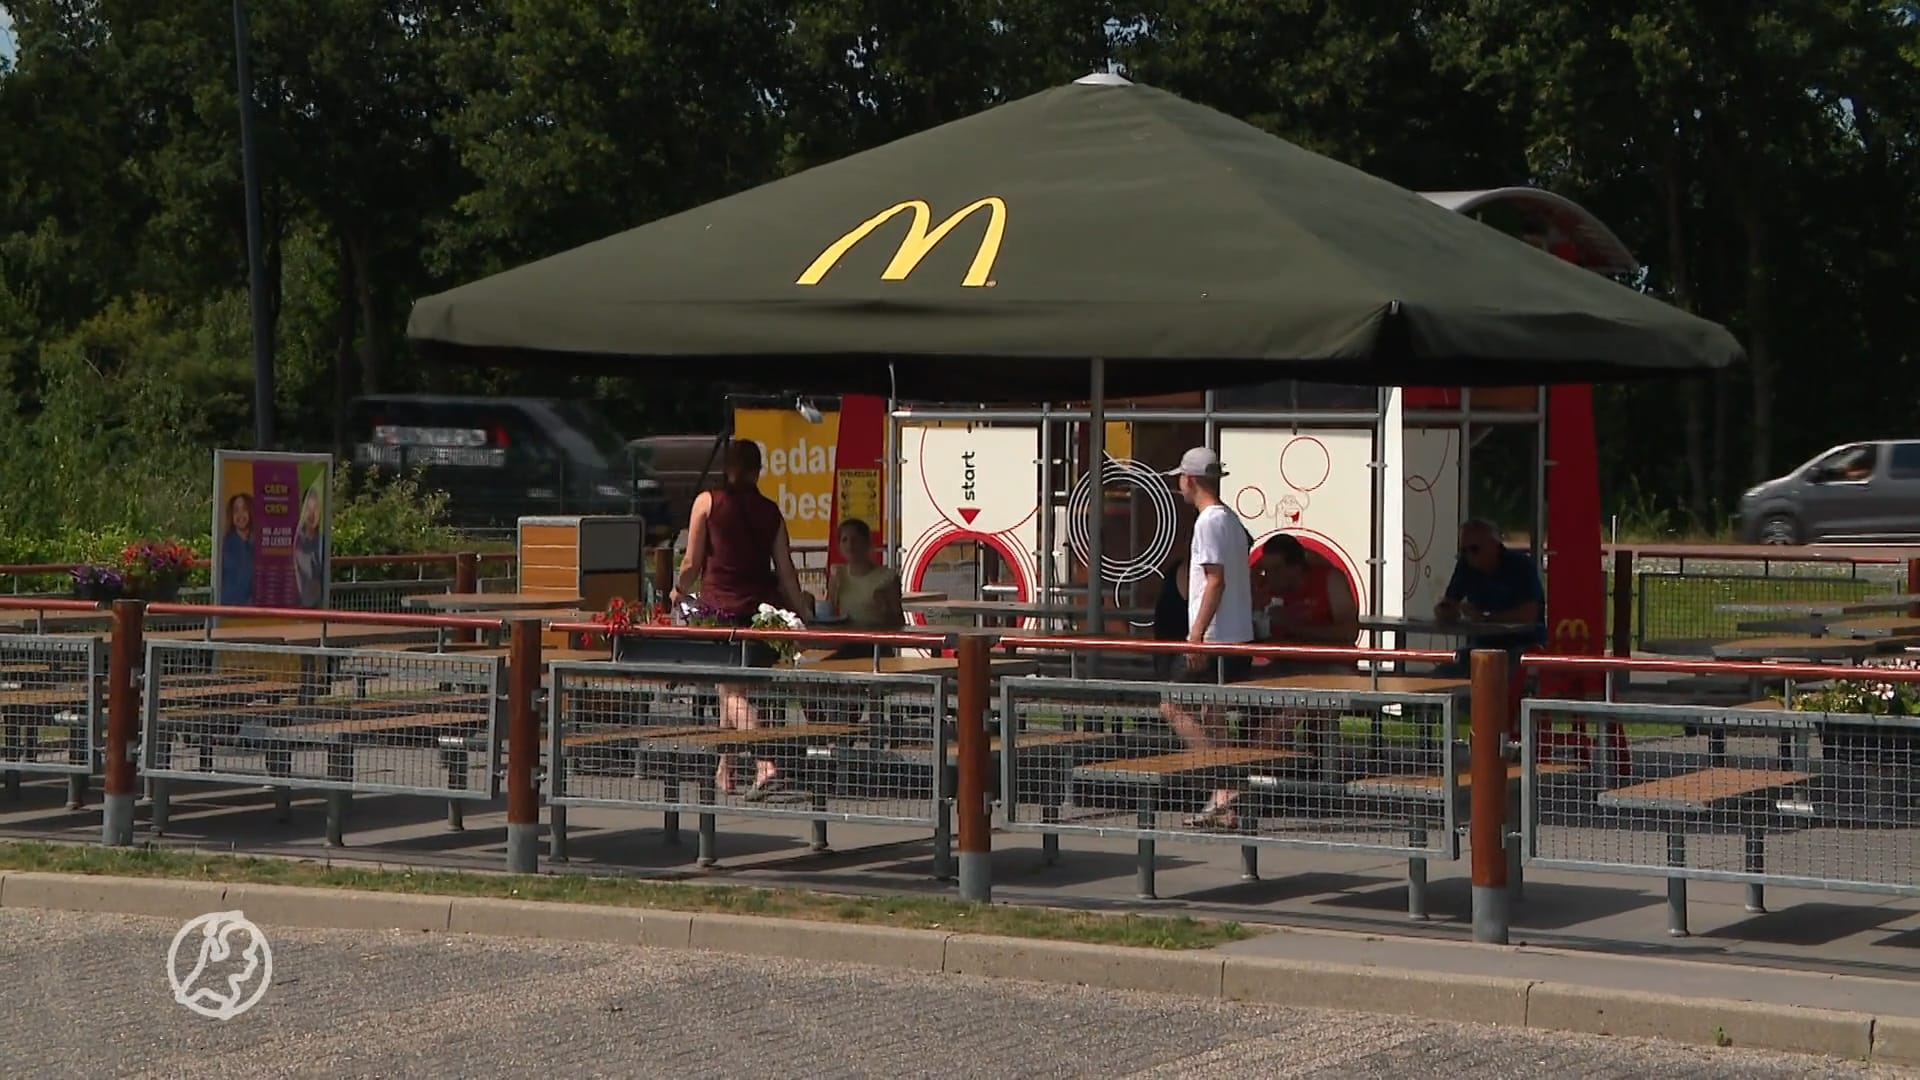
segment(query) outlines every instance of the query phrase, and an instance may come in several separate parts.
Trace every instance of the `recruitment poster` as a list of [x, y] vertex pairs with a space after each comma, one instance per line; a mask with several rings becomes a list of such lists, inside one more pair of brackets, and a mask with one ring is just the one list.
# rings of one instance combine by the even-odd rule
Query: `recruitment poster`
[[214, 602], [218, 605], [316, 609], [327, 607], [330, 545], [330, 502], [333, 462], [330, 455], [224, 451], [215, 451], [212, 577]]
[[787, 524], [790, 541], [795, 545], [824, 546], [829, 542], [840, 426], [839, 412], [824, 412], [817, 421], [811, 421], [795, 409], [742, 408], [734, 410], [733, 438], [757, 443], [762, 451], [761, 492], [778, 505]]

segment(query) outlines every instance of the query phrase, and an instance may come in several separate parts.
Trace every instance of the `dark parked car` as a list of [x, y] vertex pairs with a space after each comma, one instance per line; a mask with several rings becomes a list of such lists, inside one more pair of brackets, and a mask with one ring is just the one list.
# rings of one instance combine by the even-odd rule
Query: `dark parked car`
[[1920, 440], [1882, 440], [1849, 444], [1831, 449], [1784, 476], [1761, 484], [1743, 495], [1737, 517], [1741, 538], [1747, 543], [1790, 544], [1843, 541], [1861, 542], [1908, 541], [1920, 536]]
[[381, 395], [358, 398], [352, 404], [351, 430], [355, 463], [387, 472], [418, 473], [423, 486], [448, 493], [451, 522], [462, 527], [510, 527], [520, 516], [550, 514], [640, 514], [650, 523], [667, 524], [670, 516], [660, 484], [632, 461], [626, 443], [591, 402], [561, 399], [427, 395]]

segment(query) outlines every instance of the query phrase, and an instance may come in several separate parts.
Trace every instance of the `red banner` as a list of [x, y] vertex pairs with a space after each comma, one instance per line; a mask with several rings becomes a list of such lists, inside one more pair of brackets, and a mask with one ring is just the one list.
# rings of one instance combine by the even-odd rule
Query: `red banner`
[[884, 516], [889, 510], [884, 505], [885, 399], [868, 395], [844, 395], [840, 404], [829, 548], [829, 566], [845, 562], [836, 542], [841, 521], [859, 519], [870, 527], [876, 545], [881, 544], [885, 535]]
[[[1566, 655], [1599, 655], [1605, 652], [1607, 599], [1601, 552], [1601, 521], [1592, 394], [1590, 385], [1551, 386], [1548, 395], [1547, 539], [1550, 571], [1547, 612], [1548, 652]], [[1602, 692], [1605, 678], [1596, 672], [1542, 671], [1541, 691], [1544, 696], [1579, 697]]]

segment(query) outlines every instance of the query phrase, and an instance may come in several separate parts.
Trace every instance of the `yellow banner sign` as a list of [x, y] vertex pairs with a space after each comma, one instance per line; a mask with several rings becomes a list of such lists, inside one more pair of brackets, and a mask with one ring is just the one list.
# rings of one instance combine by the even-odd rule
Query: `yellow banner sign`
[[829, 538], [839, 425], [838, 413], [826, 413], [818, 423], [809, 422], [793, 409], [740, 409], [734, 412], [734, 438], [759, 444], [763, 462], [759, 490], [778, 504], [788, 527], [790, 541], [796, 544], [825, 544]]
[[891, 261], [881, 275], [883, 281], [904, 281], [931, 250], [944, 240], [958, 225], [983, 208], [988, 212], [987, 226], [968, 271], [961, 283], [964, 287], [992, 286], [991, 273], [1003, 239], [1007, 208], [1002, 198], [990, 196], [978, 200], [959, 210], [936, 227], [929, 230], [932, 212], [926, 200], [911, 200], [895, 204], [866, 221], [827, 247], [796, 281], [799, 286], [816, 286], [846, 253], [903, 211], [912, 214], [910, 227]]

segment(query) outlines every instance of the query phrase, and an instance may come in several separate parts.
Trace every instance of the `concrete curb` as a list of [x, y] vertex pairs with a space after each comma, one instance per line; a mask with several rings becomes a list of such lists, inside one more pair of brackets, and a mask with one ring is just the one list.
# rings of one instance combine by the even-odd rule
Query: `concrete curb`
[[0, 907], [80, 911], [187, 919], [209, 911], [238, 909], [263, 926], [359, 930], [405, 930], [638, 945], [883, 966], [912, 971], [1083, 985], [1105, 989], [1174, 993], [1223, 1000], [1413, 1016], [1432, 1019], [1823, 1055], [1920, 1066], [1920, 1019], [1734, 1001], [1640, 994], [1556, 982], [1088, 944], [757, 917], [500, 899], [401, 894], [333, 889], [21, 872], [0, 873]]

